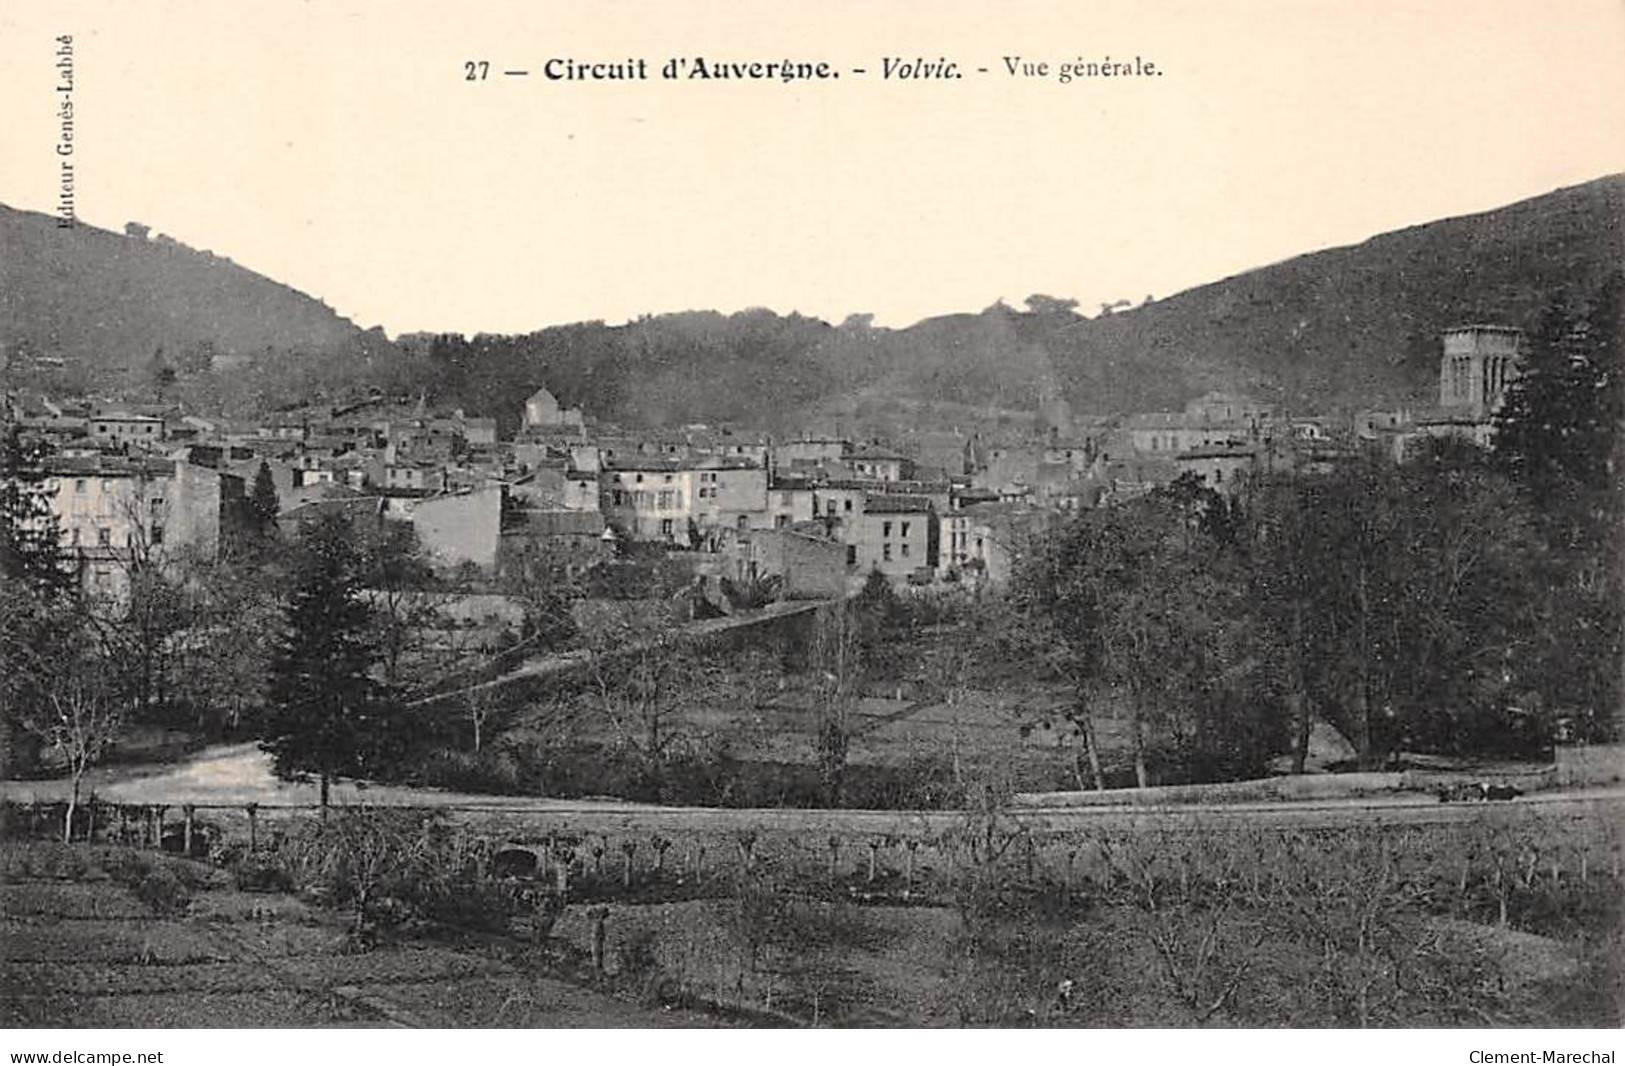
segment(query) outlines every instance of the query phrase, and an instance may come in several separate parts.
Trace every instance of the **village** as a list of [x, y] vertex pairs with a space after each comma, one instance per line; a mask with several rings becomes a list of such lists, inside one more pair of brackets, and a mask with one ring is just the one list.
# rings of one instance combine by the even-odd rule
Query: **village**
[[716, 583], [774, 583], [777, 599], [827, 599], [854, 590], [875, 572], [900, 589], [966, 587], [1007, 582], [1020, 547], [1060, 517], [1129, 500], [1182, 478], [1234, 497], [1256, 476], [1323, 473], [1356, 456], [1376, 454], [1401, 462], [1424, 441], [1452, 438], [1488, 445], [1496, 412], [1518, 365], [1522, 333], [1508, 326], [1475, 325], [1449, 330], [1441, 340], [1438, 404], [1414, 410], [1367, 410], [1339, 416], [1294, 413], [1230, 392], [1208, 392], [1178, 411], [1075, 417], [1056, 389], [1044, 397], [1028, 431], [995, 439], [949, 429], [911, 436], [907, 446], [817, 429], [790, 438], [725, 426], [692, 425], [635, 431], [601, 422], [541, 387], [524, 399], [517, 434], [499, 440], [496, 419], [434, 409], [420, 400], [382, 397], [277, 413], [255, 421], [221, 418], [165, 406], [11, 391], [0, 411], [19, 431], [46, 444], [51, 508], [86, 588], [116, 596], [131, 559], [181, 551], [213, 555], [229, 540], [258, 478], [268, 477], [275, 491], [276, 522], [290, 533], [317, 515], [340, 512], [354, 520], [408, 524], [437, 569], [485, 579], [566, 582], [640, 544], [688, 567], [724, 611]]

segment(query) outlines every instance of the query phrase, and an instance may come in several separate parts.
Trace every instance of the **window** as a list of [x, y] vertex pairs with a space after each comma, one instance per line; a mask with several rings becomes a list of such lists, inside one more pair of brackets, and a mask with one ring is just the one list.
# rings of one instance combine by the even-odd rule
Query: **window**
[[110, 544], [110, 530], [106, 527], [97, 527], [98, 541], [99, 545], [105, 546]]
[[74, 493], [84, 493], [86, 490], [87, 483], [85, 479], [76, 479], [74, 485]]
[[160, 524], [155, 523], [151, 529], [151, 542], [154, 546], [163, 544], [164, 534], [164, 527]]
[[843, 501], [843, 511], [850, 513], [852, 510], [852, 500], [849, 498]]
[[889, 538], [892, 534], [893, 523], [890, 521], [884, 521], [882, 524], [882, 536]]
[[775, 528], [781, 529], [787, 527], [791, 518], [787, 515], [780, 514], [775, 517]]
[[900, 546], [900, 553], [902, 557], [906, 558], [910, 556], [910, 546], [907, 542], [903, 542]]
[[748, 527], [748, 519], [746, 515], [739, 515], [736, 520], [736, 528], [744, 532]]
[[70, 530], [70, 544], [75, 545], [79, 544], [80, 538], [80, 528], [76, 526]]
[[855, 545], [846, 545], [846, 562], [848, 566], [852, 566], [856, 564], [857, 560], [857, 549]]
[[620, 490], [614, 490], [612, 493], [612, 506], [623, 506], [625, 494]]
[[891, 543], [885, 543], [882, 547], [882, 557], [883, 561], [890, 561], [892, 557]]
[[635, 476], [635, 483], [643, 483], [643, 475], [640, 473]]
[[901, 523], [901, 537], [907, 537], [910, 535], [910, 523], [905, 521]]

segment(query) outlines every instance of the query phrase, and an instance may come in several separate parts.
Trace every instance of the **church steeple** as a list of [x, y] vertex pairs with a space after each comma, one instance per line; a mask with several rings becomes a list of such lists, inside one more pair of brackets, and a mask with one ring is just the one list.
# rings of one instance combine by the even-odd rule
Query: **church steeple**
[[1486, 419], [1499, 408], [1508, 385], [1516, 375], [1522, 352], [1522, 332], [1516, 328], [1495, 325], [1467, 325], [1444, 331], [1440, 373], [1439, 405], [1444, 408], [1461, 411], [1476, 419]]

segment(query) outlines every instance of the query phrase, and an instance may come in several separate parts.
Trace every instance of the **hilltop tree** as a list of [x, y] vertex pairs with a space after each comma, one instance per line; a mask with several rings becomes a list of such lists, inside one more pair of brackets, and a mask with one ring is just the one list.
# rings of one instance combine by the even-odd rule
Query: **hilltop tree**
[[1068, 318], [1077, 317], [1078, 300], [1071, 298], [1060, 298], [1044, 294], [1035, 293], [1027, 297], [1024, 302], [1029, 311], [1035, 315]]
[[353, 543], [349, 524], [341, 516], [329, 516], [313, 524], [303, 534], [294, 575], [294, 587], [284, 614], [284, 631], [271, 664], [268, 702], [261, 746], [272, 755], [277, 776], [298, 780], [318, 778], [324, 812], [332, 778], [340, 776], [366, 777], [381, 769], [400, 740], [389, 692], [370, 675], [377, 654], [372, 642], [372, 612], [362, 595], [363, 560]]

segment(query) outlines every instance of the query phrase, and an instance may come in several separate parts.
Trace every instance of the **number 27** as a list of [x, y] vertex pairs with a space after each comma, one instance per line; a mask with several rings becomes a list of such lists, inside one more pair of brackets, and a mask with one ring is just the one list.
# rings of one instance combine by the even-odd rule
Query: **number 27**
[[489, 61], [480, 60], [478, 61], [465, 61], [463, 65], [465, 74], [465, 80], [470, 81], [485, 80], [489, 70]]

